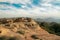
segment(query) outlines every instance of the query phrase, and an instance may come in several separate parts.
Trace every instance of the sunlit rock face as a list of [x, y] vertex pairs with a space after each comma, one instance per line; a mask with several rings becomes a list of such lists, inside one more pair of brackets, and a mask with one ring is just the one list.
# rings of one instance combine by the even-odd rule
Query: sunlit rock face
[[59, 36], [52, 34], [48, 33], [48, 32], [41, 28], [37, 22], [30, 18], [26, 18], [22, 17], [24, 18], [13, 18], [5, 19], [7, 18], [1, 19], [0, 20], [0, 40], [58, 40], [56, 39], [60, 40], [60, 36]]
[[39, 24], [37, 22], [30, 18], [26, 18], [22, 17], [23, 18], [13, 18], [5, 19], [7, 18], [0, 19], [0, 40], [60, 40], [60, 36], [59, 36], [52, 34], [49, 33], [45, 30], [40, 27], [42, 26], [39, 26]]
[[9, 17], [23, 17], [21, 16], [28, 17], [39, 17], [37, 16], [44, 18], [51, 17], [56, 18], [60, 18], [59, 14], [60, 16], [60, 1], [58, 0], [0, 0], [0, 18], [2, 18], [6, 17], [4, 18]]

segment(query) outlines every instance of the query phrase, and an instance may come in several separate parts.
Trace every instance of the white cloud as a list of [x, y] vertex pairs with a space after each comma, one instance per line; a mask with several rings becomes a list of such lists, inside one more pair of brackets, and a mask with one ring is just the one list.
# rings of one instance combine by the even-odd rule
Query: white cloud
[[[14, 17], [15, 15], [15, 17], [19, 16], [23, 16], [34, 17], [38, 17], [36, 16], [43, 17], [52, 17], [57, 18], [55, 17], [60, 17], [60, 7], [59, 6], [55, 6], [50, 3], [51, 2], [55, 0], [43, 0], [43, 3], [42, 1], [41, 6], [34, 6], [32, 3], [31, 5], [31, 0], [2, 0], [4, 1], [8, 1], [12, 3], [20, 3], [25, 4], [21, 6], [23, 7], [19, 9], [12, 7], [14, 6], [4, 6], [0, 8], [6, 8], [4, 7], [12, 9], [10, 10], [4, 10], [6, 11], [0, 10], [0, 16], [2, 17], [3, 16], [4, 17]], [[31, 6], [33, 7], [31, 8], [27, 7], [28, 2], [30, 5]], [[58, 1], [59, 1], [60, 0], [58, 0]], [[0, 4], [0, 6], [1, 6], [1, 5]], [[6, 15], [7, 15], [8, 16], [6, 16]], [[2, 15], [2, 16], [1, 16], [1, 15]]]
[[30, 0], [0, 0], [1, 2], [5, 2], [16, 3], [22, 3], [23, 4], [30, 3]]

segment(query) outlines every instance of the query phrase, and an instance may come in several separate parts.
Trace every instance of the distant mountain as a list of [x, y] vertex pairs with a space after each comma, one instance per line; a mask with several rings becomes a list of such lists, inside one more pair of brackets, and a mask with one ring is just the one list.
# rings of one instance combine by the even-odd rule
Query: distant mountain
[[43, 21], [48, 22], [55, 22], [60, 23], [60, 19], [54, 18], [37, 18], [35, 19], [36, 21], [45, 22]]

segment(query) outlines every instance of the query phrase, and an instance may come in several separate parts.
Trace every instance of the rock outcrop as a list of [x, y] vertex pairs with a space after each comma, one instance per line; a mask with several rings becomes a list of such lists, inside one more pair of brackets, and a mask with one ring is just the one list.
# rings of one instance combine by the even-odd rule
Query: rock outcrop
[[32, 19], [30, 18], [12, 18], [6, 19], [7, 18], [3, 19], [0, 19], [0, 40], [4, 39], [5, 40], [60, 40], [60, 36], [54, 35], [55, 34], [50, 34], [39, 26], [39, 24]]

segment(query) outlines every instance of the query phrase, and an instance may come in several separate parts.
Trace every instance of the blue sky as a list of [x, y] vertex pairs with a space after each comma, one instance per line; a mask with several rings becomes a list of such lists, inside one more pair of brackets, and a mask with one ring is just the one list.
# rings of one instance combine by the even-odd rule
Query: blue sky
[[25, 16], [30, 17], [39, 17], [46, 18], [51, 17], [56, 18], [60, 18], [60, 0], [0, 0], [0, 17], [22, 17], [20, 16], [24, 17], [22, 16], [27, 17]]

